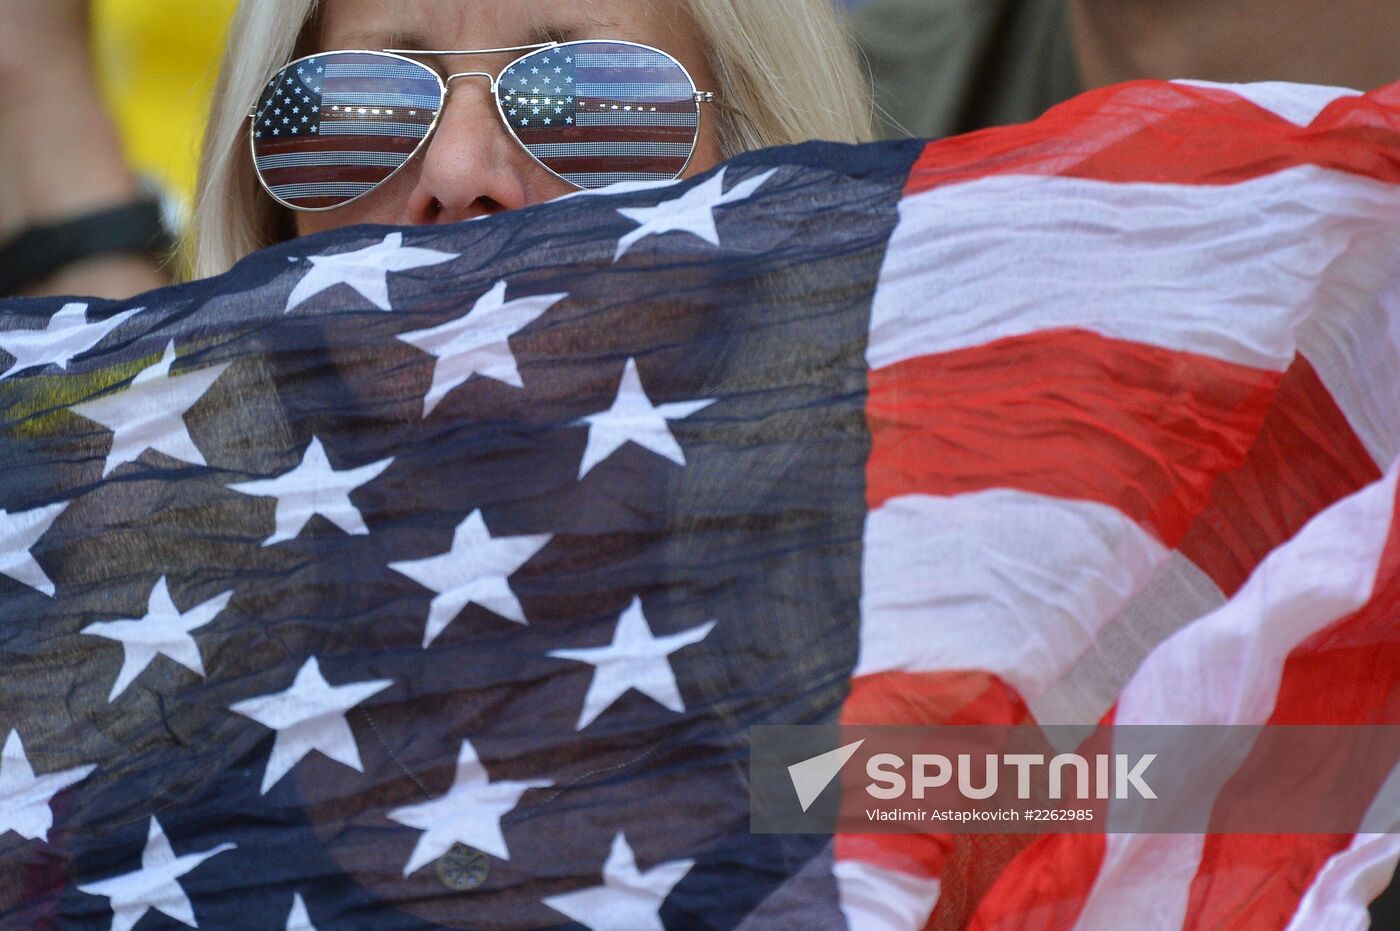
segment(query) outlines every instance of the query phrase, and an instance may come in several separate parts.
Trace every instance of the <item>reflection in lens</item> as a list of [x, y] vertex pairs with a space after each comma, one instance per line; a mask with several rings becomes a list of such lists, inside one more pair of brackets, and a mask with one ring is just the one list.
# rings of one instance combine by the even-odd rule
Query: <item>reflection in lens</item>
[[496, 95], [506, 122], [531, 154], [549, 169], [579, 187], [592, 189], [623, 181], [668, 180], [677, 176], [689, 161], [698, 134], [699, 116], [693, 85], [683, 68], [673, 58], [654, 50], [618, 42], [581, 42], [536, 52], [511, 66], [501, 78]]
[[374, 188], [404, 164], [430, 129], [441, 105], [441, 91], [436, 74], [424, 66], [392, 56], [359, 52], [329, 54], [292, 63], [269, 82], [259, 101], [254, 122], [253, 152], [258, 173], [271, 192], [283, 202], [299, 208], [322, 209], [339, 206]]

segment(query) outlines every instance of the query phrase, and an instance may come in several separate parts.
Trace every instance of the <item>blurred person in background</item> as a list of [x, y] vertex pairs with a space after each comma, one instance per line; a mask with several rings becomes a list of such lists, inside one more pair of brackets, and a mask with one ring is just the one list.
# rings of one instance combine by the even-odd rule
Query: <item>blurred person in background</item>
[[1142, 78], [1186, 78], [1224, 82], [1283, 81], [1371, 89], [1400, 78], [1400, 4], [1392, 0], [1129, 0], [863, 0], [852, 5], [851, 29], [869, 61], [885, 135], [935, 138], [1032, 120], [1049, 108], [1085, 90]]
[[[158, 214], [170, 236], [182, 229], [193, 195], [200, 136], [226, 30], [236, 0], [0, 0], [0, 136], [0, 152], [7, 169], [0, 177], [0, 244], [11, 242], [25, 230], [50, 228], [102, 210], [144, 205], [143, 222]], [[41, 280], [30, 280], [25, 292], [118, 295], [143, 291], [170, 282], [168, 234], [150, 250], [122, 248], [72, 260]], [[143, 238], [133, 226], [127, 243]]]

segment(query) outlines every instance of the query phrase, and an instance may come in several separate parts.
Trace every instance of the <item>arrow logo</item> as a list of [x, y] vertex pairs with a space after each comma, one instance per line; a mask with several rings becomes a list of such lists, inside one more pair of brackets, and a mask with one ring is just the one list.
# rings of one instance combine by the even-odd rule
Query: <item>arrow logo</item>
[[863, 739], [788, 766], [789, 774], [803, 812], [807, 811], [824, 790], [835, 778], [863, 743]]

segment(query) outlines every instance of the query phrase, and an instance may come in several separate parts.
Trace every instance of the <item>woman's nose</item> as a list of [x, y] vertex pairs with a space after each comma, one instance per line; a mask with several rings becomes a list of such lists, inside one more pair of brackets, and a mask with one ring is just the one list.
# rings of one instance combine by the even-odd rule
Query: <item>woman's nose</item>
[[525, 206], [528, 201], [527, 173], [532, 162], [509, 135], [495, 104], [490, 76], [471, 73], [449, 77], [449, 91], [431, 140], [425, 152], [415, 188], [408, 201], [409, 221], [414, 224], [449, 223]]

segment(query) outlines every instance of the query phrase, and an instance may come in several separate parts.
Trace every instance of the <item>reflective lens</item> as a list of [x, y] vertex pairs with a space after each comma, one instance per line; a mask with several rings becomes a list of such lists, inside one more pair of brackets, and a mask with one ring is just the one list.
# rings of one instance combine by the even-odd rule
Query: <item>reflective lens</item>
[[272, 194], [286, 205], [301, 209], [327, 209], [348, 203], [389, 178], [411, 157], [434, 123], [442, 103], [442, 85], [433, 70], [407, 59], [373, 52], [333, 52], [289, 64], [269, 82], [259, 100], [254, 120], [252, 145], [257, 172]]
[[522, 144], [543, 166], [579, 187], [593, 190], [620, 181], [670, 180], [680, 174], [691, 157], [698, 136], [699, 114], [693, 82], [679, 62], [658, 50], [622, 42], [585, 41], [538, 51], [512, 64], [501, 77], [496, 91], [503, 118]]

